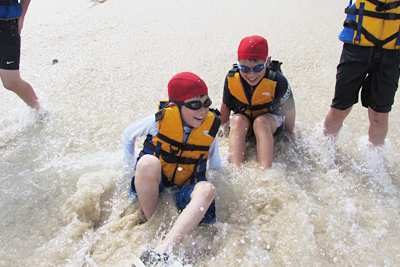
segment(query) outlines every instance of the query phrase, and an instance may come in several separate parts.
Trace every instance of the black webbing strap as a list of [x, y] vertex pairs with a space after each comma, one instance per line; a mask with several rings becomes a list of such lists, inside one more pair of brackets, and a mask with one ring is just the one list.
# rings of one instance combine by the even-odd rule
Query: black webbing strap
[[214, 113], [215, 115], [215, 117], [212, 125], [208, 133], [210, 136], [215, 137], [218, 132], [218, 130], [220, 126], [221, 122], [221, 118]]
[[272, 103], [270, 102], [268, 103], [256, 105], [253, 105], [248, 108], [252, 111], [256, 111], [264, 109], [266, 109], [270, 110], [272, 105]]
[[380, 12], [382, 11], [394, 9], [400, 6], [400, 1], [397, 1], [389, 3], [385, 3], [377, 0], [366, 0], [369, 2], [375, 5], [376, 5], [376, 11]]
[[14, 4], [18, 3], [18, 0], [0, 0], [0, 6], [10, 6]]
[[[196, 164], [198, 161], [198, 159], [189, 158], [185, 157], [179, 157], [165, 151], [161, 150], [161, 157], [165, 162], [175, 164], [177, 163], [185, 165], [189, 165]], [[200, 163], [205, 164], [207, 161], [207, 159], [205, 159]]]
[[173, 186], [174, 185], [173, 182], [170, 181], [166, 175], [162, 172], [162, 181], [164, 185], [164, 186], [169, 187]]
[[274, 81], [276, 81], [276, 72], [279, 71], [280, 71], [280, 67], [283, 63], [280, 62], [276, 60], [272, 60], [270, 65], [269, 68], [268, 75], [268, 79]]
[[209, 150], [209, 146], [205, 146], [188, 144], [183, 144], [168, 137], [164, 135], [159, 133], [158, 135], [157, 133], [157, 137], [173, 146], [178, 148], [179, 150], [192, 151], [207, 151]]
[[[180, 157], [175, 155], [171, 153], [169, 153], [163, 150], [161, 150], [160, 153], [162, 158], [165, 162], [170, 163], [176, 164], [177, 163], [187, 165], [195, 164], [198, 163], [198, 159], [194, 159], [185, 157]], [[145, 139], [144, 146], [145, 148], [155, 152], [156, 150], [156, 146], [150, 142], [146, 140]], [[207, 159], [205, 159], [200, 162], [202, 163], [206, 163], [207, 161]]]
[[159, 110], [155, 115], [155, 121], [157, 122], [163, 118], [163, 110]]
[[[197, 177], [196, 178], [193, 174], [180, 185], [177, 186], [183, 186], [186, 182], [190, 180], [191, 184], [195, 184], [193, 183], [199, 182], [199, 181], [199, 178], [204, 177], [205, 177], [206, 173], [206, 171], [202, 171], [197, 173]], [[206, 179], [201, 179], [203, 180], [200, 180], [201, 181], [206, 181]], [[196, 180], [197, 178], [197, 181]]]
[[[400, 14], [392, 13], [380, 13], [372, 11], [364, 10], [363, 13], [364, 16], [372, 17], [381, 19], [386, 20], [396, 20], [400, 19]], [[346, 14], [353, 15], [359, 15], [359, 9], [350, 8], [346, 8], [345, 11]]]
[[235, 74], [238, 70], [238, 66], [237, 64], [233, 64], [233, 68], [228, 72], [228, 77], [234, 77]]
[[[363, 27], [361, 27], [361, 32], [365, 37], [365, 38], [379, 47], [383, 47], [386, 43], [388, 43], [393, 40], [397, 38], [399, 34], [399, 32], [397, 32], [384, 40], [380, 40], [378, 39], [370, 33]], [[357, 30], [357, 22], [353, 21], [355, 20], [346, 19], [344, 23], [344, 27], [351, 28], [349, 29]]]

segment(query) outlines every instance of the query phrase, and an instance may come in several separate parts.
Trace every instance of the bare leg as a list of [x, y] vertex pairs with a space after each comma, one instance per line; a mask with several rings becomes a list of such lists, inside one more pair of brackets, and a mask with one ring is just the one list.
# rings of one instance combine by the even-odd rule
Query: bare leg
[[273, 160], [273, 154], [274, 142], [273, 135], [277, 129], [277, 123], [275, 119], [271, 116], [266, 114], [256, 118], [253, 124], [253, 127], [257, 142], [257, 149], [258, 161], [262, 169], [267, 169], [271, 168]]
[[337, 136], [337, 135], [343, 124], [344, 119], [347, 117], [350, 112], [352, 108], [352, 107], [349, 108], [345, 110], [341, 110], [334, 108], [331, 107], [325, 119], [324, 124], [324, 135], [326, 136], [330, 135]]
[[370, 108], [368, 108], [368, 112], [370, 124], [368, 134], [369, 132], [369, 141], [375, 146], [383, 145], [388, 131], [388, 121], [389, 113], [380, 113], [375, 111]]
[[212, 183], [203, 181], [198, 183], [195, 187], [191, 195], [191, 200], [186, 208], [182, 212], [175, 223], [172, 228], [161, 243], [155, 247], [154, 251], [158, 253], [164, 253], [169, 249], [167, 248], [175, 246], [178, 244], [190, 233], [196, 228], [204, 216], [212, 202], [215, 198], [216, 194], [216, 188]]
[[20, 76], [20, 70], [8, 70], [0, 69], [0, 76], [3, 82], [4, 87], [9, 90], [15, 93], [29, 106], [34, 109], [40, 109], [40, 105], [38, 101], [38, 97], [36, 96], [35, 92], [30, 84], [23, 80]]
[[250, 121], [246, 116], [242, 115], [237, 115], [232, 118], [230, 126], [229, 141], [230, 162], [234, 164], [239, 168], [242, 163], [244, 162], [245, 158], [245, 145], [246, 137], [250, 127]]
[[146, 217], [148, 219], [150, 218], [156, 209], [158, 201], [159, 193], [159, 186], [161, 179], [161, 164], [158, 158], [154, 156], [150, 155], [143, 155], [138, 163], [135, 174], [135, 186], [139, 201]]

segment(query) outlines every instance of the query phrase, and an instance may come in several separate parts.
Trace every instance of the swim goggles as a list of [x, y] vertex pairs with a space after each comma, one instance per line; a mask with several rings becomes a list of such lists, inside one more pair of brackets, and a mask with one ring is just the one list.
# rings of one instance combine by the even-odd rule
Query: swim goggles
[[184, 106], [192, 110], [198, 110], [202, 108], [203, 107], [207, 108], [211, 106], [212, 102], [210, 98], [207, 98], [203, 103], [199, 100], [191, 101], [187, 102], [181, 101], [171, 101], [179, 105]]
[[265, 68], [269, 61], [269, 57], [265, 62], [264, 64], [261, 64], [254, 66], [252, 70], [247, 66], [243, 65], [240, 65], [238, 61], [238, 69], [244, 73], [256, 72], [256, 73], [260, 72]]

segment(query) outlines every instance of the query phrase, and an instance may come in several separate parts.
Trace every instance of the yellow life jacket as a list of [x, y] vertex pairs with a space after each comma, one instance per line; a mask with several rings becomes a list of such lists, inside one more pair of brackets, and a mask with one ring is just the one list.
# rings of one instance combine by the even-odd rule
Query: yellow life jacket
[[362, 46], [375, 46], [387, 49], [400, 49], [400, 37], [399, 33], [400, 23], [400, 0], [356, 0], [354, 5], [351, 0], [349, 5], [345, 10], [347, 17], [344, 23], [344, 28], [338, 38], [344, 42], [356, 44]]
[[209, 149], [214, 140], [221, 122], [220, 118], [213, 112], [209, 111], [203, 121], [199, 128], [193, 128], [185, 143], [184, 140], [184, 131], [179, 106], [165, 107], [156, 114], [156, 119], [158, 122], [158, 127], [159, 133], [155, 136], [150, 136], [146, 139], [142, 153], [151, 154], [159, 158], [162, 165], [163, 181], [166, 186], [175, 185], [180, 186], [193, 184], [199, 181], [207, 180], [205, 176], [207, 159], [209, 154]]
[[277, 82], [273, 80], [265, 78], [262, 79], [255, 89], [251, 98], [247, 94], [241, 82], [240, 75], [238, 71], [228, 73], [228, 87], [231, 94], [236, 98], [235, 109], [233, 109], [235, 113], [240, 113], [246, 115], [250, 119], [254, 119], [259, 116], [268, 113], [272, 112], [274, 108], [272, 104], [274, 100], [275, 94], [275, 90]]

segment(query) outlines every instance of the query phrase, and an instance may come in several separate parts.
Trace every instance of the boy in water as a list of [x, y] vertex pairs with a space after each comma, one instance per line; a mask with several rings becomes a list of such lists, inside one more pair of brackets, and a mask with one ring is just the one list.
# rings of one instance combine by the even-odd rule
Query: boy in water
[[0, 0], [0, 77], [5, 88], [17, 94], [27, 105], [36, 110], [40, 110], [40, 105], [37, 97], [31, 85], [25, 81], [20, 76], [19, 66], [20, 60], [20, 35], [23, 26], [24, 20], [30, 1], [31, 0], [21, 0], [19, 4], [17, 0]]
[[134, 154], [134, 144], [137, 137], [147, 135], [146, 141], [137, 161], [135, 175], [132, 180], [132, 191], [137, 195], [145, 216], [148, 220], [156, 210], [159, 194], [165, 187], [174, 186], [178, 188], [174, 196], [178, 209], [182, 211], [172, 228], [163, 240], [152, 250], [148, 250], [138, 259], [134, 261], [135, 266], [148, 266], [162, 264], [168, 260], [167, 250], [172, 248], [178, 244], [200, 223], [212, 223], [216, 221], [214, 200], [216, 193], [216, 187], [205, 178], [207, 160], [210, 168], [215, 169], [219, 168], [221, 164], [218, 148], [218, 141], [216, 137], [221, 120], [216, 114], [208, 109], [212, 103], [208, 95], [208, 88], [201, 78], [191, 72], [184, 72], [176, 75], [171, 79], [168, 85], [169, 102], [156, 113], [133, 123], [126, 128], [123, 135], [124, 151], [124, 160], [127, 162], [131, 160]]
[[240, 168], [245, 159], [246, 138], [255, 135], [257, 146], [258, 161], [261, 168], [266, 169], [272, 167], [273, 157], [273, 148], [274, 144], [273, 135], [285, 124], [285, 129], [289, 134], [293, 133], [295, 125], [295, 105], [291, 89], [287, 80], [279, 70], [279, 63], [275, 61], [271, 62], [271, 57], [268, 56], [268, 44], [266, 39], [260, 36], [251, 36], [243, 38], [238, 49], [238, 63], [227, 75], [225, 81], [223, 97], [223, 102], [221, 106], [221, 117], [222, 121], [219, 135], [223, 136], [225, 127], [229, 120], [231, 111], [235, 112], [230, 121], [229, 146], [230, 158], [230, 162]]

